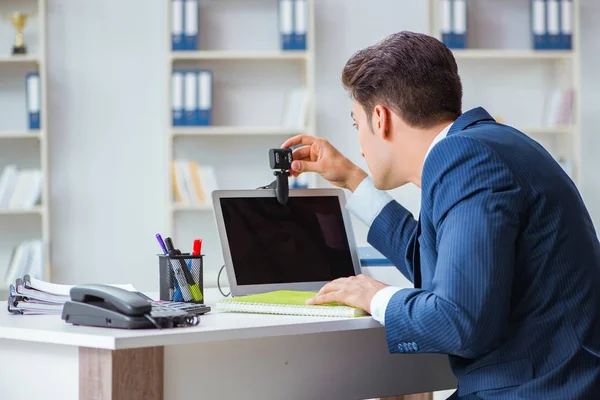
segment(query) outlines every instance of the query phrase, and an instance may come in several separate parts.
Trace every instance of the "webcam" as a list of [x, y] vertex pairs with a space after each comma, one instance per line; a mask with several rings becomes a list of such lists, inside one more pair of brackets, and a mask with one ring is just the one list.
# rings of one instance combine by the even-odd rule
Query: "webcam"
[[283, 148], [269, 149], [269, 160], [271, 169], [276, 170], [273, 174], [277, 177], [271, 184], [259, 189], [274, 189], [276, 193], [276, 197], [279, 203], [283, 205], [287, 204], [289, 193], [289, 185], [288, 178], [290, 174], [291, 165], [293, 160], [292, 151], [291, 149]]

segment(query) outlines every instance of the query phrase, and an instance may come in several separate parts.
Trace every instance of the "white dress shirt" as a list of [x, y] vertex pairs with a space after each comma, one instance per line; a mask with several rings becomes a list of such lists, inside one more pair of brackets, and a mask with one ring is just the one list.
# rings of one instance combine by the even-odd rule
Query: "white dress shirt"
[[[352, 195], [350, 196], [346, 205], [349, 211], [370, 228], [371, 224], [383, 209], [393, 198], [387, 192], [376, 189], [371, 178], [367, 177], [359, 184]], [[385, 314], [387, 306], [394, 294], [402, 288], [389, 286], [377, 292], [370, 303], [371, 313], [372, 317], [383, 325], [385, 325]], [[453, 124], [450, 124], [434, 138], [426, 154], [425, 159], [426, 160], [433, 147], [446, 137]]]

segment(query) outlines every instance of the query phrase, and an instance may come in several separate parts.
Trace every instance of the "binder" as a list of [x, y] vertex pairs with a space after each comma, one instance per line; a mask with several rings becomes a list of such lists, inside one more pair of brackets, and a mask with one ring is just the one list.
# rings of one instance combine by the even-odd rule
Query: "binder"
[[199, 70], [197, 74], [198, 91], [198, 105], [197, 124], [201, 126], [208, 126], [212, 125], [212, 87], [213, 75], [211, 70]]
[[282, 50], [294, 50], [294, 19], [293, 0], [279, 0], [279, 12], [281, 44]]
[[172, 51], [179, 51], [184, 50], [184, 34], [183, 30], [184, 14], [184, 7], [183, 0], [172, 0], [171, 30], [172, 36]]
[[564, 50], [572, 50], [572, 43], [573, 21], [573, 0], [561, 0], [561, 25], [560, 44], [560, 48]]
[[28, 121], [28, 128], [31, 130], [40, 130], [40, 116], [41, 100], [40, 77], [38, 72], [26, 73], [26, 97]]
[[547, 36], [548, 40], [547, 45], [547, 49], [555, 50], [560, 49], [561, 45], [560, 14], [560, 4], [559, 0], [547, 0]]
[[184, 113], [185, 125], [189, 126], [193, 126], [197, 125], [197, 120], [196, 116], [197, 112], [197, 104], [198, 100], [197, 91], [197, 75], [196, 71], [186, 71], [184, 74]]
[[533, 48], [536, 50], [543, 50], [547, 48], [547, 44], [546, 9], [546, 0], [532, 0], [532, 26]]
[[440, 7], [441, 31], [442, 41], [447, 47], [451, 48], [453, 47], [452, 38], [452, 4], [450, 0], [440, 0]]
[[294, 22], [295, 20], [293, 37], [294, 39], [294, 49], [299, 50], [306, 50], [307, 46], [306, 38], [307, 38], [307, 0], [295, 0], [294, 9]]
[[198, 0], [185, 0], [184, 11], [184, 50], [197, 50], [198, 46]]
[[182, 126], [186, 125], [184, 115], [183, 104], [184, 100], [183, 96], [184, 90], [184, 73], [180, 71], [173, 71], [172, 74], [172, 122], [173, 126]]
[[453, 0], [453, 18], [452, 43], [452, 48], [462, 49], [466, 48], [467, 44], [467, 7], [466, 0]]

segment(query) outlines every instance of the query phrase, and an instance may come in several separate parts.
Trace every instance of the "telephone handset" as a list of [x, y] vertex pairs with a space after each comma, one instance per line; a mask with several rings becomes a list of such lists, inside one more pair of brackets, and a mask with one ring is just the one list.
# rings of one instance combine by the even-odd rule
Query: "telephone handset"
[[155, 328], [198, 325], [199, 320], [198, 315], [210, 311], [210, 307], [203, 305], [179, 303], [164, 304], [156, 302], [139, 292], [131, 292], [121, 288], [108, 285], [96, 284], [86, 284], [73, 287], [70, 292], [71, 300], [65, 303], [62, 313], [62, 319], [69, 323], [76, 325], [107, 327], [130, 329]]

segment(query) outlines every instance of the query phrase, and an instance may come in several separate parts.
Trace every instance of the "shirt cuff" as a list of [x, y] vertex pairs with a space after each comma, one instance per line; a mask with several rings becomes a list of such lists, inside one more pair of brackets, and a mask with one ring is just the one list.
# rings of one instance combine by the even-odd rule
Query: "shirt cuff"
[[358, 185], [354, 192], [349, 198], [346, 204], [347, 209], [369, 228], [375, 219], [387, 204], [393, 200], [392, 196], [386, 192], [377, 189], [374, 185], [371, 177], [367, 177]]
[[380, 323], [385, 326], [385, 315], [388, 304], [393, 296], [398, 292], [401, 288], [389, 286], [380, 290], [376, 294], [372, 299], [370, 304], [371, 314], [374, 319]]

